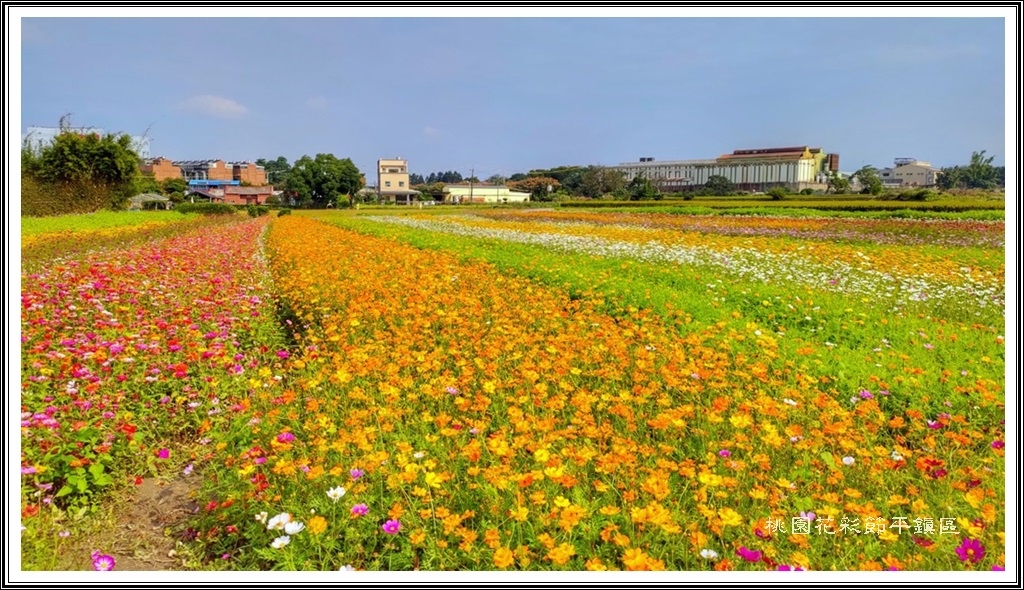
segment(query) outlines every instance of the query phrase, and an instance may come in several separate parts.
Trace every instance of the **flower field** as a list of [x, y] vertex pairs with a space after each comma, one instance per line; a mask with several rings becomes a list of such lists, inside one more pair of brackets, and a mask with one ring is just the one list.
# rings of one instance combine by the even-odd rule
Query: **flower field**
[[[207, 569], [394, 570], [993, 570], [1005, 564], [1004, 279], [1002, 222], [751, 218], [619, 213], [493, 211], [471, 216], [320, 213], [183, 228], [176, 236], [71, 258], [22, 276], [22, 515], [25, 528], [64, 525], [60, 516], [102, 501], [104, 489], [142, 474], [194, 479], [200, 510], [176, 531], [199, 566]], [[117, 569], [108, 547], [91, 547], [95, 569]]]

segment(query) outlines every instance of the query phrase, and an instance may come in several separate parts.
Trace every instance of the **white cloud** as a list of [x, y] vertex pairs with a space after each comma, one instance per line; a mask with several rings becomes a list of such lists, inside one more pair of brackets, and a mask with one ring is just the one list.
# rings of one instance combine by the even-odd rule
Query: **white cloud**
[[238, 118], [245, 115], [248, 111], [245, 106], [233, 100], [222, 97], [210, 95], [196, 95], [180, 103], [180, 108], [189, 111], [214, 117], [223, 118]]
[[422, 132], [425, 137], [435, 137], [440, 135], [441, 131], [434, 127], [430, 126], [426, 126]]
[[328, 100], [321, 95], [317, 95], [319, 96], [312, 97], [306, 100], [305, 103], [306, 108], [312, 110], [321, 110], [325, 109], [328, 105]]

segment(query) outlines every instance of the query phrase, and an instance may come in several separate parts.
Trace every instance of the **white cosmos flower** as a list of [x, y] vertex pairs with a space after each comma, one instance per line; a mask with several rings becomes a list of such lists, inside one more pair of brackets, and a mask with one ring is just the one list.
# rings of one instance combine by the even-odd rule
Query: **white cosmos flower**
[[277, 538], [272, 542], [271, 547], [276, 549], [280, 549], [284, 547], [290, 543], [290, 537], [286, 535]]
[[353, 566], [351, 565], [345, 565], [340, 567], [338, 571], [355, 571]]
[[711, 549], [702, 549], [700, 552], [700, 556], [705, 559], [712, 560], [718, 559], [719, 555], [717, 552]]
[[797, 402], [789, 398], [786, 398], [782, 401], [786, 404], [792, 406], [797, 406]]
[[336, 502], [342, 497], [346, 494], [345, 488], [339, 486], [334, 488], [330, 489], [326, 492], [327, 496], [335, 502]]
[[297, 534], [302, 531], [305, 527], [303, 523], [298, 521], [293, 521], [286, 524], [284, 528], [287, 535], [293, 535]]
[[413, 454], [413, 457], [416, 459], [420, 459], [424, 457], [425, 456], [425, 452], [417, 452]]
[[847, 456], [842, 459], [843, 464], [848, 466], [852, 466], [855, 462], [855, 459], [851, 456]]
[[270, 519], [267, 525], [267, 530], [284, 530], [285, 526], [292, 521], [292, 516], [288, 513], [280, 513]]
[[261, 511], [259, 514], [255, 515], [255, 520], [261, 523], [266, 524], [268, 516], [268, 513], [265, 511]]

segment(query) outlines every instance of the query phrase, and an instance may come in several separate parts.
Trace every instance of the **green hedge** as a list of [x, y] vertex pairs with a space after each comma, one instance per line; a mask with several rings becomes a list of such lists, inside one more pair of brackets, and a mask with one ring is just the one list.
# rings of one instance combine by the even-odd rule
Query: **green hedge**
[[234, 206], [221, 203], [182, 203], [173, 208], [181, 214], [190, 213], [195, 213], [205, 215], [234, 215], [238, 212]]

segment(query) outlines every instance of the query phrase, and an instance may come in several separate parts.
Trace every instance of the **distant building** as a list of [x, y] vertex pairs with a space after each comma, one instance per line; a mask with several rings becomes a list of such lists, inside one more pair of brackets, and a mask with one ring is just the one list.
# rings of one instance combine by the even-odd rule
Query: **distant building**
[[255, 186], [262, 186], [267, 184], [267, 174], [264, 167], [251, 162], [231, 162], [233, 179], [243, 183]]
[[411, 189], [409, 182], [409, 175], [407, 161], [398, 157], [378, 160], [378, 174], [377, 193], [380, 200], [409, 203], [419, 197], [419, 192]]
[[152, 175], [156, 181], [160, 182], [167, 179], [180, 178], [184, 176], [181, 168], [174, 165], [171, 160], [163, 157], [157, 157], [157, 158], [146, 160], [140, 166], [140, 171], [145, 175]]
[[273, 186], [225, 186], [223, 194], [223, 202], [228, 204], [239, 205], [263, 205], [274, 192]]
[[884, 187], [890, 188], [909, 187], [928, 187], [936, 185], [938, 176], [941, 172], [938, 168], [933, 167], [930, 163], [912, 158], [895, 158], [893, 167], [879, 169], [879, 177]]
[[628, 181], [642, 175], [656, 184], [662, 192], [683, 192], [700, 189], [711, 176], [723, 176], [731, 181], [739, 191], [763, 191], [776, 186], [784, 186], [795, 192], [806, 188], [821, 189], [826, 187], [829, 173], [838, 170], [839, 154], [827, 154], [820, 148], [799, 146], [790, 147], [737, 150], [713, 159], [694, 160], [656, 161], [651, 157], [643, 157], [637, 162], [619, 164], [607, 168], [620, 171]]
[[[38, 153], [45, 146], [51, 144], [62, 131], [60, 127], [51, 127], [31, 126], [23, 136], [23, 144], [27, 145], [30, 149]], [[150, 138], [143, 136], [130, 136], [132, 141], [132, 148], [140, 158], [144, 160], [150, 158]], [[81, 135], [96, 134], [103, 137], [108, 134], [104, 129], [96, 127], [75, 127], [67, 130]]]
[[524, 192], [511, 191], [507, 186], [476, 183], [471, 184], [465, 183], [444, 185], [444, 202], [449, 203], [521, 203], [530, 201], [530, 193]]

